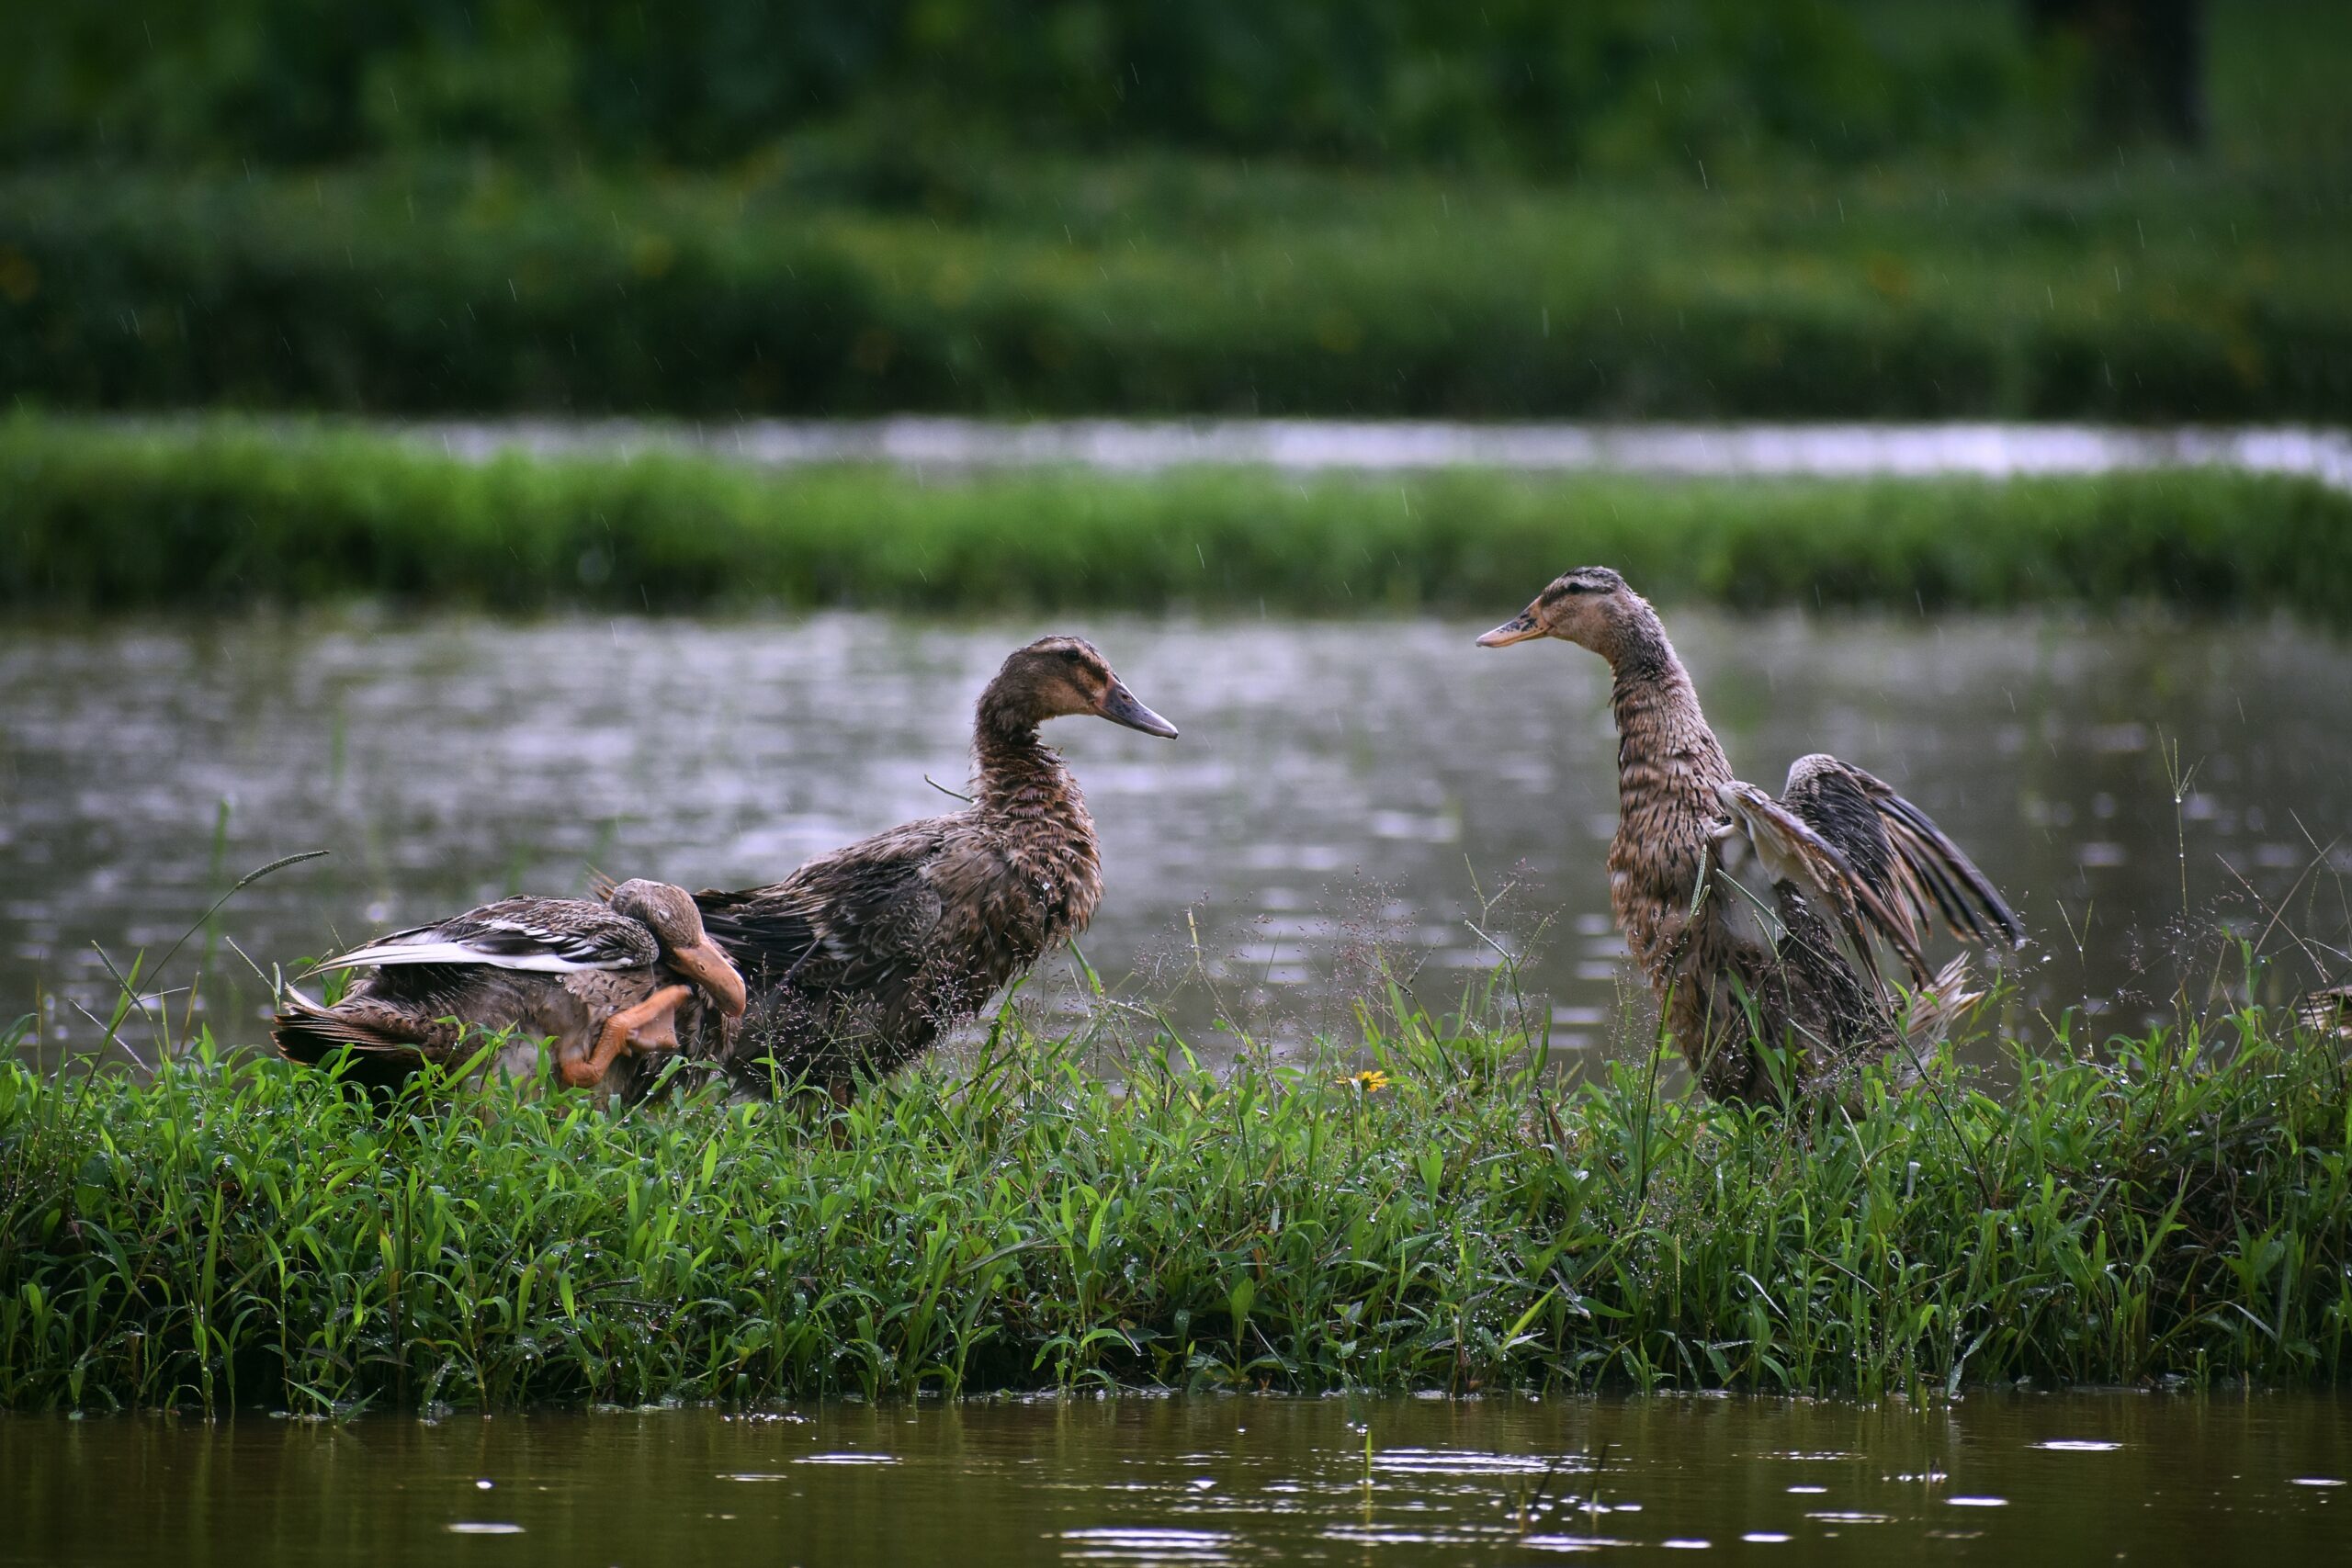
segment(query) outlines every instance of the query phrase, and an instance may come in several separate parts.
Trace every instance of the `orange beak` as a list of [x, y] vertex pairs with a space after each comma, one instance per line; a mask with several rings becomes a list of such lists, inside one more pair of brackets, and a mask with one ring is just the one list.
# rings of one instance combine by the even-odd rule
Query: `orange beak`
[[669, 954], [668, 963], [712, 999], [729, 1021], [741, 1018], [747, 1005], [746, 986], [737, 968], [717, 944], [707, 938], [694, 945], [674, 950]]

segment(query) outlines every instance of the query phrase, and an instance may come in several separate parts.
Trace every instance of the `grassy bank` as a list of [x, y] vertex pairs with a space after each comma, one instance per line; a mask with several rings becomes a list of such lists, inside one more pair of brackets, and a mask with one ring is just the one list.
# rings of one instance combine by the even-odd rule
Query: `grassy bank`
[[2001, 1100], [1953, 1082], [1792, 1125], [1777, 1116], [1659, 1099], [1635, 1066], [1566, 1092], [1529, 1070], [1511, 1040], [1410, 1021], [1373, 1035], [1385, 1083], [1244, 1066], [1221, 1081], [1166, 1052], [1134, 1062], [1123, 1093], [1054, 1046], [1005, 1031], [969, 1076], [926, 1068], [857, 1104], [831, 1134], [793, 1111], [691, 1101], [611, 1119], [566, 1098], [449, 1111], [422, 1094], [384, 1115], [318, 1076], [254, 1058], [184, 1060], [150, 1082], [0, 1070], [0, 1407], [464, 1405], [1148, 1384], [1271, 1389], [1710, 1387], [1878, 1393], [2006, 1381], [2337, 1382], [2352, 1345], [2352, 1094], [2336, 1048], [2269, 1040], [2256, 1014], [2215, 1019], [2206, 1032], [2034, 1056]]
[[1033, 469], [950, 479], [860, 468], [765, 471], [686, 455], [616, 461], [513, 457], [476, 467], [384, 435], [218, 422], [152, 433], [21, 418], [0, 424], [0, 603], [42, 608], [235, 605], [358, 595], [509, 608], [577, 604], [622, 608], [846, 604], [911, 609], [1193, 606], [1333, 613], [1514, 607], [1554, 571], [1584, 560], [1614, 563], [1660, 598], [1770, 604], [1995, 607], [2042, 602], [2159, 600], [2198, 606], [2285, 607], [2339, 621], [2352, 604], [2352, 498], [2305, 481], [2206, 471], [2033, 480], [1701, 481], [1460, 471], [1384, 478], [1300, 478], [1241, 468], [1178, 470], [1142, 479]]
[[2076, 173], [1902, 164], [1830, 172], [1680, 169], [1630, 186], [1340, 171], [1141, 155], [1093, 161], [967, 157], [951, 141], [904, 167], [840, 166], [806, 149], [722, 174], [633, 175], [447, 159], [296, 171], [37, 167], [0, 175], [0, 387], [48, 407], [324, 409], [371, 412], [526, 410], [697, 415], [882, 412], [1375, 413], [1489, 416], [2233, 419], [2352, 419], [2352, 307], [2339, 283], [2352, 232], [2336, 164], [2127, 161]]

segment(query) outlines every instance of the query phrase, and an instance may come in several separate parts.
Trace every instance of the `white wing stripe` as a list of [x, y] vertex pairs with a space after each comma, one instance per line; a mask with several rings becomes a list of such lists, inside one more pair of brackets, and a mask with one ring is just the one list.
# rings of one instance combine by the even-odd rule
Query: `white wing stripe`
[[634, 964], [616, 959], [582, 960], [546, 952], [524, 954], [488, 952], [458, 941], [413, 944], [381, 944], [365, 947], [322, 962], [317, 968], [322, 972], [359, 966], [434, 964], [481, 965], [528, 972], [569, 973], [636, 967]]

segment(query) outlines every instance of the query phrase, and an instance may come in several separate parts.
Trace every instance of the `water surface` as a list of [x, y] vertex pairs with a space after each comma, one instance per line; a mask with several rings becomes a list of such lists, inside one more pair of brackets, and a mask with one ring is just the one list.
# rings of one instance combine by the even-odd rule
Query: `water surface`
[[245, 1416], [215, 1424], [169, 1418], [0, 1419], [0, 1564], [321, 1562], [967, 1564], [1321, 1562], [1374, 1564], [1652, 1560], [1672, 1549], [1764, 1562], [2319, 1562], [2337, 1561], [2352, 1534], [2352, 1405], [2328, 1397], [2110, 1394], [1980, 1396], [1933, 1408], [1727, 1398], [1531, 1401], [1190, 1399], [867, 1406], [831, 1404], [753, 1415], [698, 1410], [311, 1424]]
[[1674, 476], [1965, 476], [1996, 478], [2209, 467], [2311, 477], [2337, 489], [2352, 489], [2352, 433], [2296, 427], [2147, 429], [2083, 424], [1972, 423], [1737, 423], [1717, 424], [1302, 420], [1057, 420], [1011, 422], [903, 415], [874, 421], [747, 421], [693, 425], [645, 421], [455, 420], [395, 427], [469, 461], [507, 452], [623, 456], [655, 450], [686, 450], [772, 467], [848, 461], [949, 468], [1072, 465], [1111, 471], [1148, 471], [1192, 464], [1243, 464], [1288, 470], [1394, 471], [1465, 466], [1528, 471], [1596, 470]]
[[[1196, 1032], [1220, 1010], [1282, 1043], [1344, 1024], [1377, 949], [1442, 1002], [1508, 949], [1527, 953], [1526, 988], [1565, 1054], [1602, 1053], [1647, 1024], [1608, 915], [1601, 857], [1615, 818], [1614, 748], [1603, 665], [1564, 643], [1479, 650], [1471, 621], [1197, 623], [1091, 615], [971, 625], [832, 613], [802, 619], [390, 619], [327, 615], [0, 631], [0, 1020], [39, 1006], [47, 1053], [95, 1040], [117, 990], [107, 966], [146, 952], [153, 1014], [128, 1036], [143, 1055], [164, 1011], [251, 1041], [266, 994], [236, 949], [266, 969], [514, 890], [575, 891], [592, 868], [729, 887], [779, 878], [808, 856], [899, 820], [956, 807], [926, 780], [962, 784], [971, 703], [1007, 649], [1046, 630], [1082, 631], [1184, 735], [1164, 742], [1082, 718], [1052, 725], [1102, 824], [1108, 893], [1083, 951], [1124, 1000], [1163, 1000]], [[2324, 946], [2298, 953], [2269, 917], [2292, 889], [2290, 926], [2342, 951], [2352, 840], [2352, 646], [2290, 623], [2095, 622], [2070, 617], [1743, 617], [1689, 608], [1669, 620], [1736, 770], [1774, 788], [1795, 756], [1825, 748], [1882, 774], [1932, 813], [2018, 905], [2038, 941], [2019, 970], [2031, 1006], [2090, 1005], [2129, 1021], [2164, 1010], [2186, 950], [2211, 965], [2210, 920], [2233, 919], [2304, 968], [2342, 966]], [[334, 852], [240, 893], [158, 978], [152, 966], [242, 871], [311, 848]], [[1040, 976], [1034, 1004], [1050, 1015], [1076, 981], [1063, 960]], [[1510, 893], [1481, 919], [1479, 889]]]

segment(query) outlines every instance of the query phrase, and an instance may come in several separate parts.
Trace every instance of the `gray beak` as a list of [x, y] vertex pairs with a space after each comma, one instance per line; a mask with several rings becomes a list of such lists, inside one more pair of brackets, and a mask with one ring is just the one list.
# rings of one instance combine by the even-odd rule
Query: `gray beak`
[[1492, 648], [1505, 647], [1544, 635], [1538, 626], [1532, 609], [1480, 636], [1476, 640], [1478, 646]]
[[1114, 682], [1103, 697], [1099, 710], [1100, 716], [1116, 724], [1161, 738], [1176, 738], [1179, 733], [1177, 728], [1136, 699], [1122, 682]]

